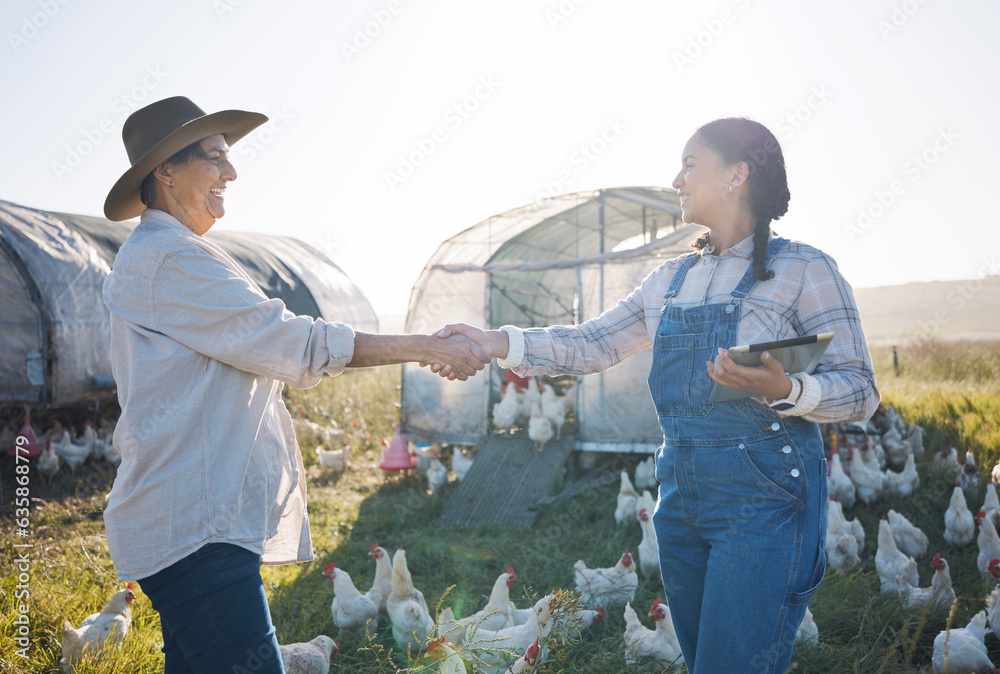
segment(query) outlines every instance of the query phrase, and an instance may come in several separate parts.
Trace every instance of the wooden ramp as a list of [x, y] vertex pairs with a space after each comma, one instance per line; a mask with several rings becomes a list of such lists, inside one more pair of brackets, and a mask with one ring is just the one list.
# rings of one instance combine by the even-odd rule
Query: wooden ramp
[[472, 466], [464, 479], [453, 492], [437, 522], [440, 526], [461, 527], [473, 527], [484, 524], [513, 528], [529, 528], [536, 522], [537, 512], [532, 509], [536, 502], [548, 497], [572, 447], [574, 438], [564, 436], [560, 439], [548, 441], [541, 452], [535, 452], [526, 432], [513, 435], [492, 435], [478, 453]]

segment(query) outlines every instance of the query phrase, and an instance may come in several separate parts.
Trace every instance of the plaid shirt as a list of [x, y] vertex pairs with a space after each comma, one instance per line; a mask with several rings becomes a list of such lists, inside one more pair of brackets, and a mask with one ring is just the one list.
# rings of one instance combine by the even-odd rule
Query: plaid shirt
[[[871, 418], [880, 400], [870, 356], [852, 290], [831, 257], [807, 244], [791, 241], [768, 267], [776, 273], [773, 279], [757, 283], [742, 305], [738, 333], [739, 344], [759, 343], [828, 332], [836, 335], [813, 373], [821, 387], [820, 403], [803, 418], [814, 422], [859, 421]], [[656, 334], [667, 288], [685, 256], [669, 260], [651, 274], [626, 298], [598, 317], [577, 326], [559, 326], [510, 331], [510, 351], [501, 366], [513, 368], [519, 375], [556, 374], [588, 374], [605, 370], [627, 357], [651, 347]], [[711, 247], [698, 252], [700, 259], [692, 266], [671, 305], [682, 308], [728, 302], [729, 296], [752, 262], [752, 236], [717, 255]]]

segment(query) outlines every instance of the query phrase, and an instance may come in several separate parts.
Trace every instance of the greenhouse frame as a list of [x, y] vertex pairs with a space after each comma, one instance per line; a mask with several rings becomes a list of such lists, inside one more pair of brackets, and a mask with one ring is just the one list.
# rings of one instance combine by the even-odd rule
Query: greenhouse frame
[[[494, 329], [507, 324], [527, 327], [580, 324], [612, 307], [666, 260], [691, 250], [690, 244], [704, 228], [683, 223], [675, 190], [660, 187], [624, 187], [586, 191], [552, 197], [489, 218], [442, 243], [423, 270], [411, 292], [405, 331], [428, 334], [448, 323], [461, 322]], [[663, 440], [646, 383], [652, 360], [649, 349], [626, 360], [605, 372], [576, 378], [576, 385], [568, 388], [577, 414], [575, 449], [595, 451], [652, 452]], [[488, 377], [480, 375], [463, 382], [445, 380], [413, 363], [402, 366], [402, 425], [408, 439], [481, 445], [489, 435], [491, 407], [499, 398], [504, 371], [494, 364]]]

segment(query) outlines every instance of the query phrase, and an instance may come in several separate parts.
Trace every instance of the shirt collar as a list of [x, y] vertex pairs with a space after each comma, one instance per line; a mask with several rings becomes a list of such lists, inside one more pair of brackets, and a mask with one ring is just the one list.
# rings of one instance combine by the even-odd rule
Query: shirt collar
[[[722, 257], [737, 256], [746, 259], [751, 259], [753, 252], [753, 235], [750, 235], [728, 249], [720, 253], [718, 257]], [[708, 255], [715, 255], [715, 245], [711, 244], [697, 251], [699, 255], [703, 258]], [[769, 231], [768, 239], [774, 238], [774, 233]]]
[[159, 209], [147, 208], [142, 213], [140, 217], [140, 224], [149, 222], [161, 225], [179, 234], [187, 236], [198, 236], [177, 219], [168, 213]]

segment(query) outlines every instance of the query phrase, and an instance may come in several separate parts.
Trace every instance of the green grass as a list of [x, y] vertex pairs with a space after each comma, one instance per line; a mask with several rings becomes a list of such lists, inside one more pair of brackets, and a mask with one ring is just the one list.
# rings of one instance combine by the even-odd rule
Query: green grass
[[[309, 506], [316, 560], [308, 564], [264, 568], [263, 573], [280, 642], [306, 641], [323, 632], [342, 642], [331, 670], [367, 673], [425, 670], [425, 662], [410, 663], [394, 649], [390, 630], [380, 630], [372, 640], [337, 633], [330, 614], [332, 587], [321, 571], [330, 560], [349, 572], [363, 590], [371, 583], [375, 568], [367, 552], [376, 541], [390, 551], [403, 544], [415, 582], [433, 608], [442, 597], [462, 616], [481, 606], [497, 575], [510, 563], [520, 576], [511, 593], [520, 606], [558, 587], [572, 588], [572, 562], [582, 558], [592, 565], [611, 565], [628, 545], [634, 550], [641, 538], [638, 526], [616, 528], [613, 518], [617, 485], [588, 491], [543, 514], [536, 526], [527, 532], [488, 527], [470, 530], [440, 529], [434, 523], [454, 485], [432, 498], [416, 476], [384, 477], [376, 467], [383, 437], [390, 438], [398, 417], [399, 367], [348, 372], [308, 390], [286, 389], [285, 401], [294, 417], [301, 411], [314, 421], [334, 420], [357, 445], [349, 469], [341, 475], [322, 472], [309, 445], [303, 447], [309, 486]], [[974, 451], [984, 477], [1000, 457], [1000, 348], [997, 344], [927, 343], [899, 351], [900, 376], [893, 374], [891, 349], [872, 351], [884, 404], [893, 403], [905, 420], [925, 426], [927, 454], [919, 465], [921, 487], [912, 499], [847, 510], [846, 516], [862, 520], [868, 537], [861, 567], [847, 578], [831, 571], [810, 604], [820, 631], [820, 646], [795, 648], [792, 667], [794, 672], [928, 672], [934, 636], [947, 625], [963, 625], [981, 607], [989, 586], [975, 570], [976, 545], [953, 551], [942, 541], [943, 515], [954, 483], [930, 470], [929, 455], [949, 443]], [[31, 645], [27, 660], [16, 656], [17, 577], [9, 570], [0, 583], [0, 671], [18, 674], [57, 671], [62, 620], [78, 623], [88, 613], [99, 610], [118, 587], [103, 534], [101, 514], [114, 472], [97, 464], [82, 467], [75, 478], [63, 472], [52, 483], [32, 473], [31, 494], [37, 499], [31, 512], [29, 607]], [[948, 558], [959, 602], [953, 612], [904, 609], [898, 600], [880, 596], [874, 567], [877, 521], [891, 507], [904, 514], [931, 537], [930, 555], [918, 563], [923, 586], [929, 582], [934, 550]], [[556, 653], [539, 670], [543, 672], [603, 673], [624, 671], [622, 611], [613, 611], [604, 624]], [[120, 672], [143, 674], [163, 671], [158, 618], [141, 591], [133, 605], [133, 626], [122, 650], [77, 668], [82, 674]], [[0, 535], [0, 561], [10, 570], [17, 555], [10, 479], [13, 463], [4, 464], [4, 526]], [[635, 603], [639, 616], [663, 592], [658, 580], [641, 579]], [[598, 469], [617, 471], [638, 457], [609, 455]], [[986, 642], [994, 661], [1000, 661], [1000, 641], [989, 633]], [[978, 507], [981, 497], [968, 499], [970, 507]]]

